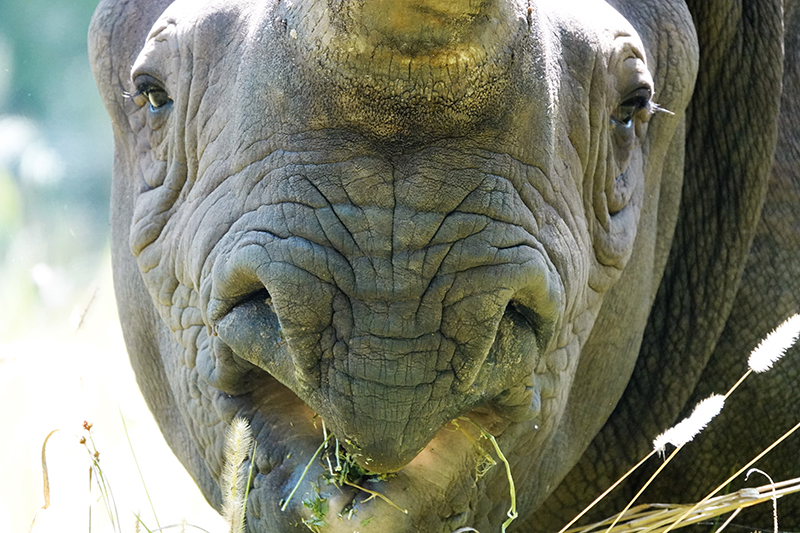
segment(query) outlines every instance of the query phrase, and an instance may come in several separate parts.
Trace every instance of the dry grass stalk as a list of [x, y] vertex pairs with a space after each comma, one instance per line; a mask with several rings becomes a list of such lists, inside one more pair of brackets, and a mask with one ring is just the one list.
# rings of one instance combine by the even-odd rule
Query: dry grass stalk
[[[759, 460], [782, 442], [800, 428], [800, 423], [798, 423], [750, 461], [728, 478], [706, 497], [685, 513], [687, 517], [695, 509], [705, 504], [706, 502], [711, 500], [713, 496], [726, 487], [734, 480], [748, 469]], [[667, 528], [664, 533], [681, 526], [681, 518], [674, 524]]]
[[44, 504], [42, 509], [47, 509], [50, 505], [50, 488], [46, 457], [46, 450], [47, 444], [52, 435], [60, 430], [55, 429], [48, 434], [43, 442], [41, 454], [41, 459], [43, 478], [43, 486]]
[[[84, 447], [89, 455], [91, 463], [89, 471], [89, 485], [91, 490], [93, 474], [95, 483], [101, 494], [101, 498], [106, 508], [107, 513], [113, 529], [117, 533], [121, 533], [121, 527], [116, 502], [108, 479], [99, 462], [100, 454], [95, 443], [94, 443], [92, 430], [93, 424], [87, 421], [83, 421], [83, 428], [86, 433], [86, 437], [82, 437], [79, 441]], [[91, 529], [91, 504], [89, 507], [89, 526]]]
[[778, 533], [778, 525], [777, 502], [777, 498], [775, 495], [775, 484], [773, 479], [765, 472], [759, 469], [755, 468], [751, 468], [745, 475], [745, 481], [747, 481], [752, 473], [756, 473], [760, 474], [768, 479], [773, 489], [772, 501], [773, 505], [773, 529], [774, 533]]
[[683, 447], [702, 431], [721, 410], [724, 406], [724, 397], [720, 395], [714, 395], [700, 402], [689, 416], [657, 437], [653, 442], [653, 451], [663, 455], [667, 444], [677, 447], [649, 478], [614, 521], [608, 526], [606, 533], [610, 532], [628, 509], [632, 506], [672, 459], [677, 455]]
[[[146, 496], [155, 520], [158, 529], [162, 528], [161, 527], [156, 511], [146, 484], [132, 443], [130, 437], [124, 417], [120, 408], [119, 410], [120, 418], [130, 450]], [[138, 529], [139, 524], [138, 520], [135, 523]], [[138, 518], [138, 512], [136, 517]]]
[[724, 406], [725, 397], [718, 395], [713, 395], [697, 404], [690, 416], [664, 432], [653, 441], [653, 450], [629, 470], [562, 528], [558, 533], [563, 533], [581, 518], [607, 495], [656, 453], [663, 454], [667, 444], [672, 444], [676, 448], [660, 466], [623, 510], [617, 516], [617, 520], [609, 523], [607, 532], [613, 530], [618, 520], [622, 518], [644, 491], [683, 447], [705, 428]]
[[[722, 410], [725, 401], [752, 372], [761, 373], [770, 369], [800, 337], [800, 314], [795, 314], [787, 319], [764, 338], [750, 354], [748, 361], [748, 369], [724, 396], [714, 395], [700, 403], [688, 418], [659, 435], [653, 442], [654, 449], [614, 483], [562, 528], [558, 533], [564, 533], [576, 522], [657, 452], [663, 454], [667, 443], [677, 447], [623, 510], [614, 520], [608, 521], [607, 533], [614, 531], [617, 523], [654, 479], [672, 458], [706, 426]], [[800, 427], [799, 424], [786, 433], [699, 503], [685, 511], [684, 519], [710, 499], [720, 490]], [[678, 518], [665, 532], [682, 526], [682, 518]], [[720, 529], [724, 528], [732, 520], [732, 515]]]
[[618, 515], [588, 526], [570, 529], [565, 533], [592, 533], [605, 530], [616, 521], [616, 525], [608, 531], [612, 533], [662, 533], [719, 517], [738, 510], [772, 500], [774, 494], [775, 499], [790, 494], [800, 492], [800, 477], [773, 484], [768, 484], [755, 488], [742, 489], [734, 493], [709, 499], [697, 504], [644, 504], [628, 510], [622, 516]]

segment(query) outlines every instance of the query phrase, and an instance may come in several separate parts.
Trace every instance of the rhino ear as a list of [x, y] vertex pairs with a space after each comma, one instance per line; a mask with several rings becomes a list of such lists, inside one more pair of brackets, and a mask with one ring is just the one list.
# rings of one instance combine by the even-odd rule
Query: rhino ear
[[124, 103], [125, 94], [130, 92], [130, 70], [145, 41], [147, 34], [161, 13], [171, 4], [173, 0], [104, 0], [97, 6], [90, 25], [88, 39], [90, 61], [95, 79], [107, 109], [115, 125], [120, 123], [122, 107]]

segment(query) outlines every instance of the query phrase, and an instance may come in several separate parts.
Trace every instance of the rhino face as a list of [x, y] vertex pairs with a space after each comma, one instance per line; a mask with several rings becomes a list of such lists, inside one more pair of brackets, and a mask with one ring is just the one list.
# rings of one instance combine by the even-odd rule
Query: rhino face
[[[99, 81], [116, 126], [117, 156], [113, 221], [118, 295], [132, 358], [156, 361], [138, 375], [157, 412], [167, 403], [172, 414], [159, 420], [179, 455], [216, 506], [224, 431], [236, 414], [251, 419], [258, 441], [248, 520], [250, 530], [291, 531], [311, 514], [301, 503], [315, 495], [329, 499], [330, 530], [444, 531], [500, 521], [508, 506], [505, 474], [497, 467], [476, 480], [476, 466], [484, 456], [468, 421], [461, 432], [450, 421], [467, 416], [495, 434], [511, 462], [524, 513], [534, 510], [569, 469], [617, 400], [632, 365], [674, 224], [675, 199], [666, 193], [680, 187], [680, 166], [664, 165], [690, 91], [694, 68], [692, 38], [650, 28], [647, 47], [631, 22], [604, 3], [584, 2], [567, 6], [509, 1], [198, 1], [178, 0], [149, 18], [155, 21], [144, 39], [115, 40], [116, 48], [93, 52], [98, 81], [114, 76], [115, 53], [134, 66], [118, 76], [130, 97], [120, 101], [113, 83]], [[322, 422], [361, 467], [383, 477], [369, 486], [410, 512], [404, 514], [350, 486], [324, 485], [319, 476], [328, 468], [316, 461], [287, 510], [279, 510], [320, 442]], [[658, 72], [649, 55], [670, 39], [673, 45]], [[567, 413], [587, 403], [591, 420], [577, 428]], [[688, 24], [687, 13], [671, 10], [674, 27]], [[108, 32], [100, 6], [92, 32]], [[355, 507], [355, 522], [334, 517]], [[574, 389], [587, 373], [593, 376], [592, 386]]]

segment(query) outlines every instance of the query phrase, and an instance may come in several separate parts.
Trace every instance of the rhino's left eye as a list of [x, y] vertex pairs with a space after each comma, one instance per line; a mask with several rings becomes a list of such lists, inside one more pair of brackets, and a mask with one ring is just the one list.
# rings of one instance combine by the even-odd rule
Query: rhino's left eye
[[635, 180], [631, 179], [627, 172], [628, 167], [634, 154], [636, 143], [643, 137], [647, 123], [656, 107], [652, 100], [652, 89], [648, 86], [642, 86], [627, 94], [617, 106], [610, 112], [610, 135], [613, 164], [606, 179], [606, 205], [609, 214], [613, 215], [623, 210], [630, 200], [634, 187]]
[[147, 75], [139, 75], [134, 81], [136, 88], [136, 92], [133, 96], [134, 102], [141, 107], [149, 102], [151, 110], [155, 111], [171, 103], [172, 100], [166, 90], [160, 82], [151, 76]]
[[651, 91], [649, 87], [642, 87], [631, 94], [616, 108], [611, 118], [616, 124], [625, 127], [631, 125], [637, 114], [641, 111], [645, 111], [649, 114], [653, 107], [653, 103], [651, 99]]

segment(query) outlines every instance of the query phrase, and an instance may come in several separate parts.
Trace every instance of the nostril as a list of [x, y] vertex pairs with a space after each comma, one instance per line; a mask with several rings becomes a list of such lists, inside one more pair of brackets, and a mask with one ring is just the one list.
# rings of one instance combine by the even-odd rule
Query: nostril
[[539, 320], [533, 310], [514, 300], [510, 300], [505, 311], [512, 319], [516, 323], [521, 326], [526, 326], [532, 329], [536, 332], [539, 328]]
[[294, 367], [291, 357], [287, 352], [281, 327], [269, 293], [262, 285], [262, 288], [225, 301], [227, 310], [220, 308], [221, 313], [214, 327], [220, 340], [230, 348], [236, 356], [267, 372], [291, 388], [294, 378]]
[[271, 296], [261, 281], [256, 278], [251, 280], [237, 280], [237, 283], [218, 284], [212, 291], [207, 310], [208, 321], [212, 326], [218, 323], [221, 319], [235, 308], [246, 303], [257, 303], [269, 305], [271, 308], [272, 303]]
[[260, 310], [257, 312], [267, 312], [274, 315], [274, 310], [270, 293], [261, 285], [258, 289], [247, 292], [239, 296], [216, 300], [214, 303], [213, 313], [211, 317], [215, 330], [218, 323], [235, 310], [238, 309], [250, 309], [249, 315], [256, 310]]
[[241, 298], [232, 305], [231, 307], [251, 302], [255, 303], [259, 303], [268, 305], [272, 306], [272, 299], [270, 293], [264, 288], [262, 288]]
[[237, 307], [250, 307], [274, 310], [272, 306], [272, 299], [270, 293], [263, 287], [252, 292], [247, 293], [239, 297], [229, 298], [225, 300], [218, 300], [215, 304], [211, 317], [213, 325], [212, 328], [214, 336], [217, 336], [217, 325], [219, 321]]
[[512, 321], [516, 326], [530, 330], [535, 335], [537, 344], [540, 350], [544, 350], [549, 342], [554, 330], [553, 323], [535, 311], [530, 307], [517, 300], [511, 300], [507, 305], [505, 313]]

